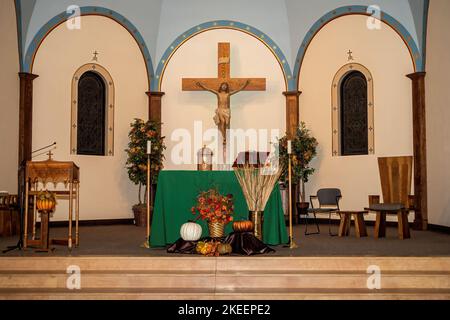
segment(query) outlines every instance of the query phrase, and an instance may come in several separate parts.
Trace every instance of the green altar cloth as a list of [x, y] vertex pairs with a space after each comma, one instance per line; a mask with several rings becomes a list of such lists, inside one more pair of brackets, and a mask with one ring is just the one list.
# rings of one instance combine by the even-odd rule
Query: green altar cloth
[[[214, 187], [218, 189], [221, 194], [233, 194], [235, 210], [234, 220], [248, 220], [248, 208], [240, 186], [233, 171], [211, 171], [207, 172], [193, 171], [162, 171], [159, 175], [152, 222], [150, 241], [152, 247], [162, 247], [173, 243], [179, 239], [181, 226], [189, 220], [193, 220], [197, 217], [191, 213], [191, 208], [196, 205], [196, 198], [201, 191], [206, 191]], [[288, 239], [279, 187], [277, 184], [267, 204], [264, 214], [263, 233], [263, 242], [269, 245], [278, 245], [287, 243]], [[198, 223], [202, 226], [203, 232], [202, 236], [205, 237], [209, 234], [206, 222], [199, 220]], [[232, 233], [232, 223], [226, 226], [226, 234]]]

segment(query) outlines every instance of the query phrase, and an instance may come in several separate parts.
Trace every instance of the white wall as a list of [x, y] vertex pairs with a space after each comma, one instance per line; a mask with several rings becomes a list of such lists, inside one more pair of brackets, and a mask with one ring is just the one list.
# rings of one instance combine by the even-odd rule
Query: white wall
[[450, 153], [450, 147], [449, 143], [450, 135], [449, 121], [450, 117], [450, 98], [448, 76], [450, 72], [450, 36], [448, 31], [450, 27], [450, 2], [446, 0], [431, 0], [430, 5], [427, 47], [426, 104], [427, 130], [428, 192], [428, 205], [429, 223], [446, 226], [450, 226], [450, 167], [449, 163]]
[[[146, 119], [148, 100], [145, 94], [148, 88], [145, 65], [142, 55], [134, 39], [125, 29], [111, 19], [97, 16], [82, 17], [82, 30], [71, 31], [63, 24], [52, 31], [42, 44], [36, 56], [33, 72], [40, 76], [35, 81], [33, 135], [33, 148], [44, 146], [54, 141], [58, 143], [54, 159], [74, 161], [81, 169], [81, 200], [80, 220], [128, 218], [132, 217], [131, 206], [137, 202], [137, 188], [129, 181], [125, 167], [126, 155], [124, 151], [128, 142], [129, 125], [135, 117]], [[75, 156], [70, 155], [71, 80], [75, 72], [80, 66], [90, 62], [96, 49], [100, 53], [98, 62], [110, 72], [115, 85], [115, 155], [111, 157]], [[66, 216], [66, 201], [60, 201], [54, 220], [64, 220]]]
[[[192, 135], [194, 131], [194, 121], [201, 121], [204, 130], [211, 128], [216, 128], [213, 119], [217, 105], [217, 98], [213, 94], [205, 92], [183, 92], [181, 88], [182, 78], [217, 78], [217, 51], [219, 42], [231, 42], [231, 77], [242, 77], [267, 78], [267, 92], [241, 92], [231, 98], [231, 129], [257, 129], [279, 130], [282, 136], [285, 131], [285, 98], [281, 93], [286, 90], [283, 73], [275, 57], [263, 43], [251, 36], [241, 32], [232, 30], [211, 30], [200, 34], [192, 38], [179, 48], [170, 61], [165, 72], [162, 84], [162, 91], [166, 93], [163, 99], [162, 115], [163, 133], [167, 138], [166, 144], [168, 148], [166, 154], [165, 169], [182, 170], [189, 170], [196, 169], [195, 164], [176, 165], [171, 158], [172, 149], [178, 143], [171, 140], [172, 133], [177, 129], [186, 128]], [[267, 140], [261, 139], [259, 150], [269, 149]], [[191, 154], [194, 155], [201, 146], [201, 141], [199, 146], [192, 145]]]
[[[409, 53], [401, 38], [389, 27], [385, 25], [379, 31], [371, 31], [366, 28], [366, 17], [354, 15], [340, 18], [330, 23], [319, 32], [308, 49], [300, 75], [300, 83], [299, 90], [303, 92], [300, 98], [300, 118], [305, 122], [319, 142], [318, 157], [312, 164], [316, 172], [306, 187], [309, 194], [315, 194], [318, 189], [326, 187], [338, 187], [343, 191], [342, 209], [359, 210], [368, 205], [368, 195], [382, 195], [378, 171], [377, 156], [400, 156], [413, 154], [412, 129], [411, 86], [410, 80], [404, 76], [414, 71]], [[337, 71], [347, 63], [347, 51], [351, 49], [356, 62], [364, 65], [372, 72], [374, 83], [375, 117], [375, 156], [332, 157], [331, 88], [333, 79]]]
[[17, 177], [19, 121], [19, 79], [18, 72], [20, 72], [17, 34], [16, 15], [15, 8], [13, 0], [0, 1], [0, 31], [0, 43], [2, 44], [0, 64], [0, 86], [1, 90], [0, 97], [0, 191], [7, 191], [14, 194], [17, 193]]

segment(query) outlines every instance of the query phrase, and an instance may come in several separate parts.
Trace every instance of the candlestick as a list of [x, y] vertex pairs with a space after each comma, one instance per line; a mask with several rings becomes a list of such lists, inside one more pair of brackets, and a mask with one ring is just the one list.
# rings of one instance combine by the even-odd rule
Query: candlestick
[[152, 143], [149, 139], [147, 142], [147, 154], [151, 154], [152, 153], [151, 150]]
[[298, 247], [294, 240], [293, 233], [293, 225], [292, 194], [292, 172], [291, 155], [289, 155], [288, 164], [288, 181], [289, 203], [288, 207], [289, 211], [289, 231], [290, 249], [294, 249]]
[[288, 141], [287, 151], [289, 155], [292, 154], [292, 142], [293, 141], [289, 140]]
[[[150, 242], [151, 224], [150, 226], [151, 219], [150, 219], [152, 207], [151, 206], [151, 159], [150, 154], [152, 152], [147, 153], [147, 178], [146, 199], [146, 208], [147, 220], [146, 237], [146, 241], [140, 246], [146, 248], [150, 248], [151, 246]], [[151, 141], [148, 141], [147, 146], [149, 151], [151, 151]]]

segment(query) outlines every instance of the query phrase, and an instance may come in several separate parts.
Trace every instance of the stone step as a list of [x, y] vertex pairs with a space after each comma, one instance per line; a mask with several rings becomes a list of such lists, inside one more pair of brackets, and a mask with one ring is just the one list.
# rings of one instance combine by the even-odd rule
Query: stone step
[[68, 291], [69, 290], [55, 289], [36, 290], [30, 289], [0, 289], [0, 300], [102, 300], [446, 300], [450, 299], [450, 291], [440, 289], [416, 290], [373, 290], [341, 289], [304, 289], [300, 291], [264, 289], [230, 292], [206, 290], [186, 290], [174, 289], [170, 290], [159, 288], [152, 289], [129, 289], [125, 290], [109, 289], [102, 290], [96, 289], [88, 289]]
[[[286, 258], [224, 257], [218, 258], [184, 257], [163, 258], [155, 257], [24, 257], [7, 258], [1, 257], [0, 262], [0, 299], [178, 299], [358, 299], [450, 299], [450, 258], [443, 257], [435, 258], [327, 257], [290, 257]], [[66, 268], [70, 266], [79, 266], [81, 273], [81, 290], [69, 290], [66, 285], [69, 275]], [[367, 289], [367, 280], [371, 275], [367, 271], [368, 266], [378, 266], [381, 271], [381, 290], [372, 291]]]
[[[242, 289], [271, 288], [277, 289], [282, 288], [298, 289], [307, 288], [324, 288], [328, 289], [339, 288], [350, 288], [363, 289], [367, 288], [367, 281], [370, 275], [366, 273], [344, 272], [289, 272], [227, 272], [215, 274], [211, 272], [202, 273], [198, 272], [141, 272], [127, 273], [104, 271], [89, 271], [81, 274], [81, 284], [82, 288], [161, 288], [190, 288], [228, 290]], [[381, 287], [385, 289], [393, 289], [397, 288], [406, 289], [450, 289], [450, 273], [425, 272], [417, 273], [408, 272], [408, 273], [393, 272], [381, 274]], [[69, 274], [61, 272], [49, 272], [41, 271], [29, 272], [1, 271], [0, 276], [0, 288], [66, 288]]]
[[71, 265], [79, 266], [82, 271], [101, 270], [106, 270], [126, 272], [138, 270], [191, 271], [191, 270], [204, 271], [217, 270], [217, 272], [236, 271], [332, 271], [360, 271], [365, 272], [370, 265], [379, 266], [382, 272], [393, 271], [450, 271], [450, 257], [222, 257], [216, 258], [202, 257], [98, 257], [0, 257], [0, 271], [7, 271], [11, 270], [20, 271], [42, 270], [49, 271], [64, 271]]

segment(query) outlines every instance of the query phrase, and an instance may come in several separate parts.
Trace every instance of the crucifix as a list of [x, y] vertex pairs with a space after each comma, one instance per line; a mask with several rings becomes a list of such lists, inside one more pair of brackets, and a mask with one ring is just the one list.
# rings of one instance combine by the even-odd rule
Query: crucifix
[[353, 53], [350, 49], [347, 54], [348, 54], [348, 61], [350, 61], [354, 60], [353, 56], [352, 55]]
[[266, 78], [231, 78], [230, 69], [230, 43], [218, 43], [218, 78], [182, 78], [182, 91], [207, 91], [216, 95], [218, 99], [218, 105], [214, 119], [215, 123], [222, 135], [224, 151], [224, 161], [226, 158], [227, 131], [230, 127], [231, 114], [230, 107], [230, 97], [235, 94], [242, 91], [266, 91]]
[[98, 61], [98, 59], [97, 55], [98, 55], [100, 54], [96, 51], [93, 53], [94, 57], [93, 56], [92, 61]]

